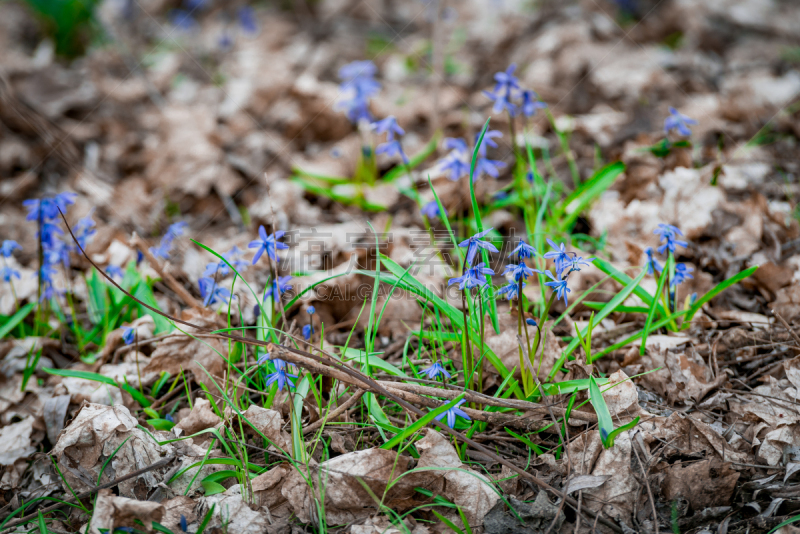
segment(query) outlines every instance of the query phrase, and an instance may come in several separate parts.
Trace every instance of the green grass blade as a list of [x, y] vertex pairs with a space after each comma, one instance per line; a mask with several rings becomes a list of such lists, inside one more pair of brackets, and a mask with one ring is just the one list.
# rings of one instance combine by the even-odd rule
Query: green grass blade
[[683, 323], [684, 328], [688, 328], [689, 324], [694, 316], [702, 307], [702, 306], [724, 290], [744, 279], [752, 275], [758, 268], [758, 266], [753, 266], [720, 283], [696, 301], [689, 310]]
[[[590, 325], [581, 330], [584, 337], [590, 328], [598, 324], [611, 313], [629, 297], [639, 285], [641, 281], [647, 273], [647, 269], [644, 267], [636, 279], [632, 280], [599, 311]], [[566, 360], [579, 345], [580, 339], [575, 337], [564, 351], [554, 366], [549, 375], [550, 378], [554, 378]]]
[[[632, 278], [626, 274], [616, 269], [615, 267], [605, 260], [601, 258], [596, 258], [592, 264], [616, 281], [626, 287], [632, 280]], [[653, 301], [653, 296], [643, 288], [638, 287], [634, 290], [634, 294], [638, 297], [649, 307]]]
[[27, 304], [21, 308], [4, 324], [0, 328], [0, 339], [5, 339], [12, 330], [22, 321], [27, 317], [37, 304], [32, 302]]
[[454, 399], [428, 413], [409, 426], [390, 440], [384, 444], [381, 448], [386, 449], [391, 449], [401, 444], [407, 439], [419, 430], [429, 424], [433, 419], [456, 405], [466, 395], [462, 393]]
[[625, 165], [621, 162], [615, 162], [600, 169], [588, 180], [580, 185], [575, 191], [564, 200], [562, 210], [565, 215], [562, 219], [560, 226], [562, 231], [566, 231], [577, 219], [589, 205], [593, 201], [612, 185], [616, 179], [625, 170]]
[[656, 314], [656, 309], [662, 293], [665, 282], [668, 277], [672, 263], [674, 263], [674, 256], [670, 254], [667, 262], [658, 279], [657, 289], [655, 293], [655, 297], [652, 302], [649, 309], [644, 328], [642, 332], [642, 341], [640, 351], [640, 355], [644, 355], [646, 348], [646, 340], [647, 336]]
[[609, 441], [609, 435], [614, 431], [613, 421], [610, 412], [594, 377], [590, 377], [588, 390], [590, 401], [598, 417], [598, 425], [602, 441], [605, 448], [613, 447], [613, 439]]

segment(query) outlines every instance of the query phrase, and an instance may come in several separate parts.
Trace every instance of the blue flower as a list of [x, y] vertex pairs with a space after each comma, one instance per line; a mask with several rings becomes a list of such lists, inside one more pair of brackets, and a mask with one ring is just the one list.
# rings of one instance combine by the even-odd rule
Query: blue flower
[[[425, 206], [421, 209], [421, 213], [430, 219], [437, 218], [441, 216], [441, 212], [438, 204], [436, 200], [433, 200], [425, 204]], [[447, 215], [446, 210], [445, 211], [445, 215]]]
[[131, 345], [134, 341], [136, 332], [134, 328], [130, 327], [123, 327], [123, 333], [122, 338], [126, 345]]
[[499, 178], [499, 169], [505, 168], [506, 164], [499, 160], [493, 160], [486, 158], [478, 158], [476, 161], [474, 177], [479, 177], [484, 173], [485, 173], [494, 178]]
[[[495, 130], [488, 130], [484, 135], [484, 137], [478, 150], [480, 156], [486, 156], [486, 146], [497, 148], [498, 144], [492, 139], [496, 138], [500, 138], [504, 136], [501, 131]], [[476, 134], [475, 142], [477, 143], [480, 138], [480, 133]]]
[[645, 253], [647, 257], [647, 263], [646, 263], [648, 270], [647, 275], [654, 275], [654, 272], [662, 273], [663, 268], [654, 257], [652, 247], [645, 248]]
[[512, 264], [506, 265], [505, 270], [503, 274], [507, 276], [509, 274], [513, 275], [513, 279], [517, 282], [522, 278], [526, 279], [525, 280], [535, 272], [540, 272], [540, 271], [529, 268], [526, 264], [522, 262], [518, 264]]
[[173, 417], [171, 414], [167, 413], [166, 415], [165, 413], [164, 419], [172, 423], [174, 423], [175, 422]]
[[240, 258], [244, 251], [235, 246], [231, 250], [226, 253], [222, 254], [222, 256], [227, 262], [221, 260], [218, 262], [212, 262], [206, 265], [206, 269], [203, 274], [204, 277], [209, 277], [218, 274], [223, 277], [228, 275], [232, 271], [228, 265], [229, 263], [240, 273], [246, 270], [249, 264]]
[[673, 288], [682, 283], [687, 279], [693, 279], [693, 275], [689, 273], [695, 270], [684, 263], [677, 263], [675, 266], [674, 278], [671, 280], [670, 287]]
[[497, 248], [490, 242], [480, 239], [486, 235], [494, 228], [490, 228], [482, 232], [476, 234], [466, 240], [463, 241], [457, 246], [462, 247], [468, 247], [467, 256], [467, 263], [471, 265], [472, 264], [476, 254], [481, 249], [485, 249], [492, 252], [499, 252]]
[[315, 307], [313, 306], [309, 306], [306, 311], [309, 315], [313, 315], [316, 311]]
[[445, 370], [441, 363], [435, 362], [429, 367], [418, 372], [419, 375], [423, 375], [427, 376], [431, 380], [436, 380], [439, 376], [443, 376], [448, 379], [451, 378], [451, 374]]
[[467, 420], [471, 420], [467, 413], [460, 409], [459, 407], [466, 402], [465, 399], [462, 399], [454, 406], [443, 413], [439, 415], [434, 418], [438, 421], [442, 421], [442, 419], [446, 417], [446, 423], [450, 428], [454, 428], [457, 415]]
[[59, 236], [63, 235], [63, 232], [54, 224], [45, 221], [41, 226], [41, 231], [36, 232], [36, 237], [41, 240], [43, 247], [55, 247], [59, 241]]
[[385, 154], [388, 156], [399, 155], [405, 165], [409, 164], [409, 160], [402, 148], [400, 141], [396, 139], [381, 144], [377, 146], [375, 150], [376, 154]]
[[47, 284], [50, 285], [54, 284], [53, 276], [55, 276], [57, 272], [53, 266], [49, 264], [46, 264], [41, 266], [39, 270], [39, 276], [43, 284]]
[[8, 258], [12, 255], [14, 250], [22, 250], [22, 248], [16, 241], [12, 240], [5, 240], [2, 242], [2, 246], [0, 246], [0, 253], [3, 257]]
[[3, 281], [9, 283], [14, 278], [20, 279], [20, 273], [16, 270], [8, 266], [4, 266], [0, 271], [0, 276], [2, 277]]
[[[519, 284], [514, 282], [510, 282], [496, 291], [496, 295], [502, 295], [508, 300], [513, 300], [519, 297]], [[527, 285], [523, 282], [523, 288]]]
[[84, 250], [96, 233], [95, 223], [91, 215], [91, 214], [79, 220], [75, 225], [73, 230], [77, 243], [75, 250], [79, 252], [81, 249]]
[[[279, 391], [282, 391], [287, 383], [293, 388], [295, 385], [291, 378], [298, 378], [298, 376], [287, 372], [287, 363], [284, 361], [275, 357], [272, 361], [276, 369], [276, 371], [267, 375], [266, 378], [266, 388], [277, 382]], [[266, 354], [267, 358], [270, 356]]]
[[521, 108], [523, 115], [530, 117], [536, 114], [539, 109], [546, 108], [548, 105], [538, 100], [538, 96], [534, 91], [528, 90], [522, 90], [522, 101]]
[[227, 303], [231, 297], [231, 292], [227, 289], [219, 286], [212, 278], [207, 277], [203, 277], [198, 280], [199, 289], [203, 300], [203, 305], [208, 306], [221, 301]]
[[313, 329], [312, 325], [308, 324], [302, 327], [302, 334], [305, 340], [308, 342], [313, 334]]
[[263, 225], [259, 226], [259, 240], [254, 240], [249, 243], [248, 248], [256, 248], [257, 250], [253, 260], [251, 264], [255, 265], [262, 255], [266, 252], [268, 257], [278, 262], [277, 250], [290, 248], [285, 244], [277, 241], [286, 233], [283, 231], [278, 231], [268, 236]]
[[537, 325], [538, 327], [536, 320], [535, 320], [531, 318], [527, 318], [525, 321], [527, 325], [536, 327]]
[[524, 240], [520, 239], [516, 248], [514, 248], [508, 256], [509, 257], [516, 255], [519, 260], [533, 257], [537, 253], [536, 249], [532, 246], [527, 244]]
[[165, 236], [172, 240], [184, 234], [186, 229], [188, 228], [188, 223], [180, 221], [170, 225], [167, 230]]
[[669, 111], [670, 115], [664, 120], [664, 129], [667, 134], [672, 130], [677, 130], [680, 135], [685, 136], [691, 136], [691, 131], [688, 125], [698, 125], [697, 121], [679, 112], [673, 107], [669, 107]]
[[197, 24], [196, 20], [192, 16], [190, 12], [183, 9], [173, 9], [169, 14], [170, 22], [179, 29], [187, 31], [193, 29]]
[[486, 284], [485, 276], [489, 275], [490, 276], [495, 274], [493, 270], [484, 266], [486, 265], [482, 262], [474, 267], [467, 269], [465, 273], [460, 277], [452, 278], [448, 281], [448, 286], [458, 283], [459, 290], [470, 289]]
[[26, 200], [22, 203], [29, 211], [26, 220], [31, 221], [37, 221], [41, 215], [42, 220], [46, 221], [55, 219], [59, 217], [59, 208], [62, 212], [66, 211], [68, 206], [73, 204], [78, 194], [68, 192], [58, 194], [51, 198], [33, 199]]
[[278, 298], [280, 294], [292, 289], [292, 285], [288, 284], [288, 281], [293, 277], [289, 276], [279, 277], [276, 280], [266, 286], [263, 298], [262, 300], [266, 301], [267, 297]]
[[348, 93], [349, 97], [339, 102], [336, 107], [344, 109], [349, 120], [354, 123], [364, 120], [371, 120], [372, 116], [369, 110], [369, 98], [379, 91], [381, 85], [373, 78], [377, 69], [372, 61], [355, 61], [342, 67], [339, 71], [339, 76], [342, 81], [340, 88], [343, 92]]
[[568, 303], [568, 295], [571, 291], [567, 286], [567, 282], [566, 278], [562, 279], [556, 279], [550, 271], [546, 270], [544, 274], [553, 281], [549, 282], [545, 282], [545, 285], [551, 287], [556, 294], [556, 297], [560, 299], [563, 298], [565, 305], [569, 304]]
[[660, 254], [665, 254], [668, 249], [670, 252], [674, 253], [676, 249], [676, 246], [687, 247], [689, 243], [677, 239], [678, 236], [683, 236], [683, 233], [677, 227], [662, 223], [652, 232], [660, 237], [660, 241], [664, 243], [657, 249]]
[[393, 140], [395, 134], [402, 136], [405, 132], [397, 123], [395, 116], [389, 116], [384, 119], [372, 123], [372, 128], [379, 134], [387, 133], [387, 141]]
[[254, 34], [258, 32], [258, 27], [256, 19], [255, 12], [251, 6], [242, 6], [237, 11], [237, 17], [239, 24], [243, 31], [250, 34]]
[[185, 516], [181, 513], [180, 522], [180, 527], [182, 532], [187, 532], [188, 526], [187, 520]]
[[511, 64], [505, 72], [497, 72], [494, 77], [496, 83], [492, 92], [484, 91], [484, 94], [489, 98], [494, 101], [493, 110], [494, 113], [501, 113], [505, 108], [512, 117], [516, 114], [517, 108], [515, 104], [511, 101], [515, 96], [514, 92], [520, 90], [518, 79], [513, 74], [516, 68], [516, 64]]
[[457, 150], [453, 150], [452, 152], [440, 160], [438, 164], [439, 170], [444, 173], [448, 173], [450, 180], [455, 181], [459, 180], [461, 177], [469, 174], [471, 161], [467, 152], [461, 152]]
[[555, 264], [556, 272], [560, 277], [565, 266], [571, 262], [571, 255], [566, 251], [564, 242], [557, 246], [549, 237], [547, 241], [554, 250], [547, 252], [542, 256], [546, 259], [553, 259]]
[[582, 257], [575, 254], [562, 266], [569, 268], [568, 274], [574, 271], [581, 271], [580, 266], [590, 266], [595, 259], [596, 258], [591, 258], [585, 259]]
[[468, 153], [468, 146], [466, 142], [463, 138], [444, 138], [444, 149], [455, 151], [461, 153]]

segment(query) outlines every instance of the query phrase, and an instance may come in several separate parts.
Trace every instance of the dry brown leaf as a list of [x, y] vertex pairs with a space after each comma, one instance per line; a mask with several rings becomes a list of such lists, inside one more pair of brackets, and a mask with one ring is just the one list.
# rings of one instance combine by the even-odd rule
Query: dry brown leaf
[[641, 360], [645, 369], [654, 371], [644, 375], [639, 379], [641, 384], [645, 387], [665, 398], [672, 404], [688, 401], [700, 402], [708, 393], [727, 382], [727, 375], [721, 373], [716, 379], [712, 378], [710, 370], [699, 357], [693, 358], [687, 353], [676, 354], [672, 352], [663, 350], [648, 350], [646, 354]]
[[65, 419], [70, 402], [70, 395], [59, 395], [48, 398], [44, 403], [43, 416], [49, 441], [53, 444], [57, 443], [59, 434], [64, 427]]
[[188, 525], [194, 522], [197, 518], [194, 512], [197, 503], [192, 499], [187, 496], [179, 495], [161, 503], [165, 509], [165, 514], [164, 518], [161, 522], [162, 525], [174, 532], [180, 532], [180, 522], [181, 516], [185, 517]]
[[273, 410], [263, 408], [252, 403], [245, 412], [244, 417], [251, 425], [269, 439], [271, 443], [275, 445], [284, 451], [290, 450], [291, 444], [291, 439], [287, 432], [282, 430], [283, 420], [280, 412]]
[[236, 484], [223, 493], [202, 498], [204, 514], [211, 506], [215, 505], [213, 516], [208, 526], [210, 530], [219, 529], [224, 525], [226, 530], [231, 533], [244, 534], [263, 534], [269, 525], [269, 511], [253, 510], [243, 498], [240, 484]]
[[[137, 500], [123, 497], [115, 496], [109, 488], [98, 491], [90, 525], [90, 534], [101, 534], [101, 532], [112, 532], [121, 527], [129, 527], [139, 529], [143, 528], [148, 532], [152, 532], [152, 522], [161, 522], [165, 514], [165, 508], [161, 503]], [[144, 527], [135, 523], [136, 518], [143, 523]]]
[[732, 470], [729, 464], [724, 464], [716, 459], [708, 459], [696, 462], [685, 465], [680, 462], [668, 466], [664, 487], [664, 492], [667, 499], [673, 501], [680, 497], [687, 499], [693, 510], [700, 511], [708, 507], [727, 506], [729, 505], [740, 474]]
[[194, 404], [189, 415], [181, 419], [173, 428], [173, 430], [177, 436], [181, 436], [181, 434], [192, 435], [202, 430], [213, 428], [222, 423], [222, 419], [215, 413], [211, 407], [210, 401], [206, 399], [197, 399]]
[[3, 427], [0, 431], [0, 465], [13, 465], [17, 460], [25, 458], [36, 452], [36, 447], [34, 447], [31, 441], [31, 437], [33, 430], [34, 418], [29, 416], [19, 422]]

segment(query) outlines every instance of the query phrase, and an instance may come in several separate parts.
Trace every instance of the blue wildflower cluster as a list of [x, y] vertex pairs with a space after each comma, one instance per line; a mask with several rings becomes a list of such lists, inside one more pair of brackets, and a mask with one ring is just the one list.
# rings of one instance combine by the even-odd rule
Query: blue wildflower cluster
[[377, 68], [371, 60], [350, 62], [339, 70], [339, 77], [342, 81], [339, 89], [346, 95], [337, 105], [337, 109], [343, 109], [350, 122], [356, 124], [362, 120], [372, 121], [372, 116], [369, 107], [369, 99], [379, 91], [381, 86], [374, 78]]
[[[79, 220], [74, 229], [75, 238], [77, 242], [74, 246], [65, 240], [63, 231], [58, 227], [57, 220], [61, 213], [65, 213], [70, 205], [74, 204], [77, 194], [66, 192], [40, 199], [32, 199], [24, 201], [23, 206], [29, 211], [25, 220], [37, 222], [39, 229], [36, 236], [41, 244], [43, 262], [37, 274], [39, 278], [42, 289], [40, 301], [48, 300], [61, 293], [55, 288], [54, 277], [57, 272], [56, 266], [60, 264], [67, 270], [70, 266], [70, 255], [72, 251], [79, 251], [86, 248], [96, 232], [95, 223], [90, 215]], [[8, 276], [15, 276], [12, 272]]]
[[[680, 229], [675, 226], [662, 223], [652, 232], [659, 237], [661, 244], [656, 251], [660, 254], [675, 254], [677, 247], [687, 248], [688, 242], [678, 239], [684, 235]], [[694, 269], [684, 263], [676, 263], [673, 277], [670, 282], [670, 290], [674, 292], [674, 288], [688, 279], [694, 279], [691, 273]], [[647, 258], [646, 263], [648, 274], [652, 275], [656, 272], [661, 273], [664, 267], [654, 258], [653, 249], [648, 247], [645, 252]]]
[[[471, 164], [472, 153], [469, 149], [467, 142], [462, 138], [445, 138], [444, 143], [444, 149], [451, 151], [437, 163], [439, 171], [447, 174], [450, 180], [457, 181], [463, 176], [469, 175]], [[487, 158], [487, 146], [497, 148], [498, 144], [493, 139], [503, 137], [502, 131], [492, 130], [486, 132], [479, 148], [475, 166], [475, 179], [485, 174], [498, 179], [500, 170], [506, 166], [504, 162]], [[480, 133], [475, 136], [475, 143], [479, 141]]]
[[484, 91], [484, 95], [494, 102], [493, 113], [499, 113], [505, 110], [511, 118], [521, 114], [527, 117], [533, 117], [538, 110], [547, 107], [545, 103], [540, 101], [535, 91], [522, 89], [519, 84], [519, 79], [513, 75], [516, 69], [516, 65], [512, 64], [503, 72], [495, 73], [495, 88], [491, 91]]
[[288, 384], [291, 387], [295, 387], [295, 383], [291, 380], [292, 378], [297, 379], [297, 375], [288, 372], [288, 364], [283, 360], [278, 358], [270, 359], [270, 353], [262, 354], [257, 361], [257, 365], [264, 365], [271, 361], [275, 367], [275, 371], [267, 374], [266, 377], [265, 387], [270, 387], [273, 383], [277, 383], [279, 392]]
[[372, 127], [378, 135], [386, 133], [386, 141], [376, 147], [376, 154], [384, 154], [388, 156], [399, 155], [405, 165], [409, 165], [409, 160], [402, 148], [399, 137], [405, 134], [403, 129], [398, 125], [394, 115], [373, 123]]

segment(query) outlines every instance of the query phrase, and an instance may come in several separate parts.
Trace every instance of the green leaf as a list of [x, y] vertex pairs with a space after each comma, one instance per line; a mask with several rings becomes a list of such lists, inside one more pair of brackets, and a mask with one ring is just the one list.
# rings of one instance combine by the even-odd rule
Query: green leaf
[[158, 418], [152, 418], [145, 421], [152, 426], [157, 430], [164, 431], [168, 431], [172, 429], [176, 424], [174, 421], [170, 421], [166, 419]]
[[752, 275], [758, 268], [758, 266], [753, 266], [722, 282], [721, 282], [711, 290], [696, 301], [689, 310], [683, 323], [683, 329], [688, 328], [693, 317], [702, 307], [702, 306], [724, 290], [744, 279]]
[[770, 530], [768, 534], [772, 534], [778, 531], [783, 527], [794, 523], [800, 521], [800, 515], [797, 515], [780, 523], [771, 530]]
[[506, 427], [504, 427], [504, 430], [513, 437], [519, 440], [526, 445], [531, 449], [538, 455], [545, 453], [539, 446], [531, 441], [527, 438], [523, 436], [518, 434]]
[[152, 403], [142, 395], [141, 392], [127, 384], [119, 384], [113, 379], [100, 374], [86, 371], [60, 369], [44, 368], [43, 370], [50, 374], [58, 376], [79, 378], [102, 383], [116, 387], [124, 390], [132, 396], [138, 403], [144, 407], [149, 407]]
[[24, 320], [27, 316], [35, 307], [35, 303], [31, 302], [19, 309], [15, 314], [10, 317], [10, 319], [0, 327], [0, 339], [5, 339], [8, 335], [20, 322]]
[[625, 165], [621, 162], [614, 162], [598, 170], [594, 175], [584, 182], [570, 195], [564, 200], [562, 210], [566, 215], [561, 221], [560, 226], [562, 231], [566, 231], [577, 219], [589, 205], [593, 201], [597, 198], [613, 184], [616, 179], [625, 169]]
[[598, 417], [598, 425], [602, 441], [605, 448], [613, 447], [613, 437], [609, 442], [609, 437], [614, 429], [613, 421], [610, 412], [594, 377], [590, 377], [589, 392], [589, 399]]
[[414, 423], [399, 433], [393, 438], [380, 447], [386, 450], [391, 449], [401, 444], [412, 435], [435, 419], [439, 415], [444, 413], [457, 404], [466, 395], [462, 393], [459, 396], [447, 403], [431, 411], [423, 416]]
[[[590, 383], [589, 379], [574, 379], [576, 380], [563, 381], [552, 383], [543, 384], [542, 388], [545, 395], [551, 395], [569, 394], [588, 389]], [[603, 385], [608, 382], [608, 378], [597, 378], [596, 380], [598, 384]]]
[[[632, 278], [626, 274], [618, 270], [605, 260], [601, 258], [596, 258], [591, 264], [596, 267], [622, 285], [627, 286], [632, 280]], [[634, 290], [634, 294], [642, 300], [648, 308], [651, 305], [653, 298], [644, 288], [638, 287]]]
[[201, 484], [205, 490], [204, 494], [206, 497], [217, 494], [226, 492], [226, 488], [220, 484], [216, 482], [203, 480]]
[[203, 534], [215, 511], [216, 504], [215, 502], [209, 510], [204, 518], [197, 531], [196, 534]]
[[430, 511], [443, 523], [450, 529], [457, 534], [464, 534], [464, 531], [457, 527], [454, 523], [444, 516], [432, 508]]

